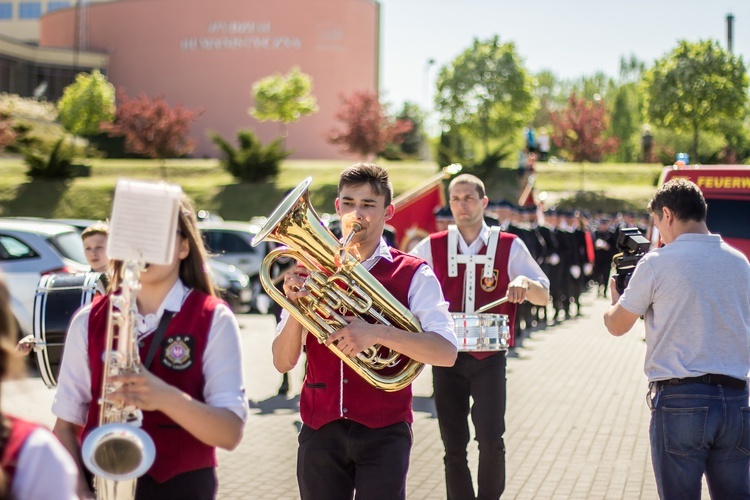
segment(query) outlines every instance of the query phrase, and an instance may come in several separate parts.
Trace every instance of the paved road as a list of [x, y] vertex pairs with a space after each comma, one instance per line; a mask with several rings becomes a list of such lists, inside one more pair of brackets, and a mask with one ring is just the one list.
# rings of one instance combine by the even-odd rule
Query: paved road
[[[600, 318], [608, 302], [590, 293], [583, 298], [584, 316], [534, 333], [508, 362], [508, 408], [506, 417], [507, 483], [505, 498], [530, 499], [657, 499], [649, 453], [648, 436], [649, 413], [645, 404], [646, 380], [642, 370], [645, 348], [641, 321], [626, 337], [616, 338], [608, 335]], [[296, 436], [300, 423], [296, 404], [302, 375], [298, 368], [291, 376], [292, 388], [289, 398], [276, 396], [281, 377], [272, 367], [270, 349], [275, 323], [271, 316], [242, 315], [240, 319], [245, 360], [245, 375], [251, 410], [243, 441], [236, 451], [219, 453], [219, 499], [298, 499], [295, 476]], [[443, 453], [431, 398], [431, 372], [427, 368], [414, 384], [415, 402], [414, 444], [408, 481], [408, 498], [413, 499], [445, 499], [442, 460]], [[51, 425], [54, 421], [49, 412], [53, 391], [46, 389], [37, 377], [23, 381], [7, 383], [2, 386], [3, 409]], [[476, 471], [477, 448], [474, 442], [470, 447], [470, 462]]]

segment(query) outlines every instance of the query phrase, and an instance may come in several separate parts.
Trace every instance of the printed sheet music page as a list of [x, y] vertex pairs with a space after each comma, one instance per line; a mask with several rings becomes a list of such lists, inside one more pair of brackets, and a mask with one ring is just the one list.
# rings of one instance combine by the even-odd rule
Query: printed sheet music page
[[152, 264], [168, 264], [172, 261], [177, 228], [178, 212], [182, 191], [179, 185], [160, 182], [150, 182], [127, 180], [119, 180], [116, 186], [107, 249], [110, 258], [120, 260], [138, 260]]

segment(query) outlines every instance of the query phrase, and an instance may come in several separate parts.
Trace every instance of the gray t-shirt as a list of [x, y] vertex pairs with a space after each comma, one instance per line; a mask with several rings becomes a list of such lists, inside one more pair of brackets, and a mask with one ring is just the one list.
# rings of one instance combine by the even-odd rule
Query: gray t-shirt
[[646, 345], [645, 372], [649, 381], [700, 376], [709, 373], [728, 375], [740, 379], [746, 379], [750, 372], [750, 264], [745, 256], [722, 241], [720, 235], [687, 233], [679, 236], [674, 242], [646, 254], [638, 264], [620, 301], [621, 306], [631, 312], [645, 317]]

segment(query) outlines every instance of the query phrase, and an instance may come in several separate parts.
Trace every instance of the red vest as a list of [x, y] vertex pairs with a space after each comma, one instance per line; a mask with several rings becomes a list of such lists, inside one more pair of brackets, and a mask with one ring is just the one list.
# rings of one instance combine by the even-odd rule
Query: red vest
[[30, 422], [7, 415], [3, 415], [10, 423], [10, 433], [7, 441], [0, 457], [0, 465], [7, 479], [7, 494], [9, 495], [12, 488], [13, 479], [18, 465], [18, 459], [24, 444], [33, 431], [42, 426], [38, 424]]
[[[445, 298], [449, 303], [449, 311], [454, 312], [464, 312], [465, 264], [459, 264], [457, 277], [448, 277], [448, 231], [443, 231], [430, 235], [433, 269], [442, 287]], [[490, 291], [486, 291], [481, 287], [483, 264], [478, 264], [475, 273], [476, 278], [475, 289], [475, 308], [477, 309], [486, 304], [502, 298], [506, 295], [510, 280], [507, 271], [511, 246], [517, 236], [500, 231], [495, 257], [494, 266], [497, 276], [497, 285]], [[514, 324], [517, 305], [507, 302], [486, 312], [507, 315], [510, 329], [509, 345], [514, 346]], [[496, 352], [471, 352], [470, 354], [478, 359], [483, 359], [498, 353]], [[486, 244], [479, 251], [480, 255], [486, 252]]]
[[[314, 335], [308, 334], [306, 339], [307, 365], [305, 381], [300, 398], [300, 412], [303, 423], [315, 429], [340, 418], [350, 419], [371, 428], [379, 428], [402, 422], [413, 422], [411, 385], [401, 390], [393, 392], [386, 392], [371, 385], [345, 363], [326, 346], [320, 343]], [[424, 261], [394, 249], [389, 249], [394, 260], [392, 263], [382, 257], [369, 272], [401, 303], [408, 307], [408, 292], [411, 281], [417, 270]], [[403, 363], [409, 359], [404, 357]]]
[[[184, 302], [181, 309], [172, 318], [148, 370], [167, 383], [176, 387], [195, 399], [204, 402], [203, 391], [205, 382], [203, 374], [203, 359], [214, 311], [220, 300], [193, 289]], [[156, 452], [155, 462], [147, 473], [158, 482], [163, 482], [179, 474], [199, 469], [217, 466], [215, 448], [203, 443], [186, 431], [160, 411], [143, 411], [143, 429], [154, 441]], [[109, 299], [108, 295], [94, 301], [89, 318], [88, 335], [92, 398], [83, 437], [98, 425], [100, 405], [96, 403], [100, 399], [103, 371], [102, 355], [104, 348]], [[154, 335], [151, 334], [139, 343], [139, 354], [144, 363]]]

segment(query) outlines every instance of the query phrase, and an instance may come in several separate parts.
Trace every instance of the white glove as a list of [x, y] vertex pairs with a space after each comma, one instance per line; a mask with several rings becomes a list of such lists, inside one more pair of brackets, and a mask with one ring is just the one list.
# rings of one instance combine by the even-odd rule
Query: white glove
[[578, 279], [581, 275], [581, 267], [577, 265], [574, 265], [570, 267], [570, 272], [571, 276], [575, 279]]
[[558, 254], [554, 253], [547, 258], [547, 262], [551, 265], [554, 266], [559, 264], [560, 260], [560, 258]]
[[583, 268], [584, 274], [587, 276], [591, 275], [593, 271], [593, 266], [590, 262], [586, 262], [585, 264], [584, 262]]

